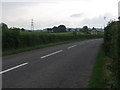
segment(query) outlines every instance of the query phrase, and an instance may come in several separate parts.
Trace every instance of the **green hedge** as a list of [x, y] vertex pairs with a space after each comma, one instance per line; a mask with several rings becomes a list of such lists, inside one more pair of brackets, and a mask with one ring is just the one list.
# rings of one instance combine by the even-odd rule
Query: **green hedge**
[[3, 28], [2, 33], [2, 45], [3, 51], [13, 49], [21, 48], [25, 47], [29, 47], [38, 45], [50, 43], [55, 42], [70, 40], [78, 39], [82, 38], [81, 39], [87, 38], [85, 39], [89, 38], [87, 39], [92, 38], [90, 39], [95, 38], [100, 38], [104, 36], [102, 35], [89, 35], [91, 34], [86, 35], [74, 34], [74, 31], [73, 33], [57, 34], [59, 33], [54, 34], [56, 33], [39, 32], [19, 32], [21, 31], [17, 28], [14, 28], [10, 29], [6, 29], [4, 30]]
[[112, 76], [116, 77], [114, 79], [115, 83], [114, 83], [113, 87], [120, 87], [120, 78], [119, 80], [120, 74], [120, 23], [118, 20], [117, 22], [113, 22], [109, 23], [107, 27], [105, 27], [105, 30], [104, 43], [105, 54], [110, 57], [113, 61], [112, 65], [111, 66], [111, 71], [112, 71], [114, 75]]

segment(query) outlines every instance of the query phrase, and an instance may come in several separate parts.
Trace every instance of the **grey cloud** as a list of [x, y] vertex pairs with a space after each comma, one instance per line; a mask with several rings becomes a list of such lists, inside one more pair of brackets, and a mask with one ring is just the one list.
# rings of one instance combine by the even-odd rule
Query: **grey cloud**
[[79, 13], [77, 14], [73, 14], [69, 17], [79, 17], [83, 16], [83, 13]]
[[[98, 27], [102, 27], [106, 24], [112, 19], [113, 21], [114, 17], [114, 16], [108, 13], [104, 14], [106, 15], [102, 15], [94, 18], [88, 19], [87, 18], [82, 21], [82, 24], [89, 25], [87, 26], [94, 27], [92, 26]], [[106, 20], [103, 18], [106, 17]]]

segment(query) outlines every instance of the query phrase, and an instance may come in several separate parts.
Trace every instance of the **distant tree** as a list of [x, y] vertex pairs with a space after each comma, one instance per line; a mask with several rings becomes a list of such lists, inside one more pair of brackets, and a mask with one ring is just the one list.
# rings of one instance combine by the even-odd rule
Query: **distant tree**
[[88, 27], [89, 26], [83, 26], [82, 30], [85, 31], [89, 30]]
[[84, 32], [88, 32], [89, 28], [88, 30], [88, 26], [83, 26], [82, 31]]
[[20, 31], [24, 32], [25, 30], [23, 27]]
[[20, 28], [12, 27], [8, 29], [12, 31], [20, 32], [22, 30]]
[[54, 26], [52, 29], [54, 33], [58, 33], [59, 32], [58, 27]]
[[58, 28], [59, 32], [66, 32], [66, 26], [64, 25], [59, 25]]
[[69, 28], [68, 31], [69, 33], [71, 30], [71, 28]]
[[66, 26], [62, 25], [57, 26], [59, 27], [54, 26], [52, 29], [53, 32], [55, 33], [66, 32]]
[[52, 32], [52, 28], [47, 28], [47, 32], [50, 33]]
[[93, 27], [92, 30], [97, 29]]

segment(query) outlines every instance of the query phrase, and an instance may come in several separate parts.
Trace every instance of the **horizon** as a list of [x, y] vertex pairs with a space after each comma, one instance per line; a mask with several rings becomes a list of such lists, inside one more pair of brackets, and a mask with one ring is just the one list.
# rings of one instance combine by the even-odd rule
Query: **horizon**
[[99, 28], [103, 27], [102, 28], [106, 25], [108, 21], [112, 20], [116, 20], [118, 16], [118, 1], [120, 0], [114, 0], [108, 1], [110, 0], [102, 1], [104, 0], [99, 1], [93, 0], [78, 0], [80, 1], [76, 0], [72, 1], [73, 0], [57, 0], [59, 1], [53, 0], [40, 0], [39, 2], [36, 0], [33, 3], [33, 0], [22, 0], [19, 2], [16, 1], [18, 0], [5, 0], [7, 1], [2, 1], [2, 22], [7, 24], [9, 28], [10, 27], [17, 27], [21, 28], [30, 29], [31, 27], [31, 19], [35, 20], [34, 21], [34, 28], [35, 30], [40, 29], [51, 28], [55, 26], [61, 25], [65, 25], [68, 28], [80, 28], [84, 26], [87, 26], [91, 28], [94, 27]]

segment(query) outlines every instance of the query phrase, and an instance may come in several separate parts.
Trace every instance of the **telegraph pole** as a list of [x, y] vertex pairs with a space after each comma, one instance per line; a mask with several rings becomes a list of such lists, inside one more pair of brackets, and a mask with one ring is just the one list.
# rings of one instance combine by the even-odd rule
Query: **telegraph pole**
[[34, 23], [32, 18], [31, 21], [31, 30], [34, 31]]

